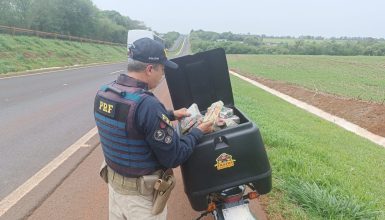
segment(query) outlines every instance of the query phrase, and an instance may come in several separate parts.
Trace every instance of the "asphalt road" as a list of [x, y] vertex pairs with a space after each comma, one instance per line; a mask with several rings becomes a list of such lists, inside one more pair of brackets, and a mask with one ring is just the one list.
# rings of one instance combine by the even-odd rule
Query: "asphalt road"
[[17, 77], [0, 79], [0, 135], [0, 200], [6, 196], [23, 183], [44, 166], [91, 129], [95, 126], [92, 107], [95, 93], [99, 86], [115, 79], [117, 75], [124, 72], [125, 63], [105, 65], [59, 71], [35, 75], [26, 75]]

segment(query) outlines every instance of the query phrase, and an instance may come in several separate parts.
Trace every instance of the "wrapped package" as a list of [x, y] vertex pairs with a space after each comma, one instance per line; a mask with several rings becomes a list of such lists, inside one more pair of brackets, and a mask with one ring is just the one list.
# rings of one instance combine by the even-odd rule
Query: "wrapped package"
[[188, 113], [190, 113], [190, 116], [182, 119], [180, 125], [182, 133], [183, 134], [187, 132], [193, 127], [197, 125], [199, 120], [203, 117], [202, 116], [197, 105], [198, 104], [193, 103], [187, 110]]
[[228, 118], [229, 119], [230, 119], [234, 121], [235, 123], [240, 124], [240, 118], [236, 115], [234, 115]]
[[222, 129], [226, 128], [226, 123], [224, 119], [220, 118], [218, 118], [216, 122], [214, 124], [213, 128], [214, 132], [217, 131], [221, 130]]
[[234, 127], [238, 125], [238, 123], [237, 123], [233, 120], [229, 118], [225, 119], [224, 118], [226, 125], [227, 129], [229, 127]]
[[214, 103], [208, 108], [208, 109], [203, 119], [203, 123], [204, 122], [210, 121], [215, 122], [219, 116], [219, 114], [224, 104], [222, 101], [218, 101]]
[[233, 110], [233, 109], [223, 106], [220, 112], [219, 117], [222, 118], [229, 118], [234, 115]]

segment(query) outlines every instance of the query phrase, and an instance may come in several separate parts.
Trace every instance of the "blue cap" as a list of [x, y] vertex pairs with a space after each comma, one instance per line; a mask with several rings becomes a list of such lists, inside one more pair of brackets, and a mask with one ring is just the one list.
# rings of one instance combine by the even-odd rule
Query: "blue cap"
[[149, 38], [142, 38], [133, 42], [129, 49], [130, 49], [129, 57], [135, 60], [146, 63], [155, 63], [162, 64], [168, 67], [173, 69], [177, 69], [178, 65], [175, 63], [167, 59], [164, 46], [160, 43], [156, 41]]

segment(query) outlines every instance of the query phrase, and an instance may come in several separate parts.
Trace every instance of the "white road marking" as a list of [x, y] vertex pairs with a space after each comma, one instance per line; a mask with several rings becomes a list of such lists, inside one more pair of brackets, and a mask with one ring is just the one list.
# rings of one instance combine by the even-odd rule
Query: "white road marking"
[[117, 71], [116, 71], [109, 73], [111, 75], [121, 72], [125, 71], [123, 70], [119, 70]]
[[184, 47], [184, 45], [187, 39], [187, 37], [185, 37], [183, 41], [182, 45], [179, 51], [175, 56], [179, 55]]
[[91, 146], [85, 143], [97, 133], [97, 128], [95, 127], [69, 147], [53, 160], [24, 183], [2, 200], [0, 202], [0, 217], [5, 213], [21, 199], [29, 192], [32, 190], [51, 173], [64, 162], [73, 154], [82, 147], [87, 147]]
[[81, 148], [86, 148], [92, 146], [88, 144], [84, 144], [79, 146]]
[[320, 109], [286, 95], [268, 87], [263, 85], [262, 84], [241, 75], [233, 71], [228, 71], [232, 74], [260, 88], [288, 102], [317, 116], [333, 123], [364, 138], [365, 138], [385, 148], [385, 138], [378, 135], [374, 134], [363, 128], [344, 119], [328, 113]]

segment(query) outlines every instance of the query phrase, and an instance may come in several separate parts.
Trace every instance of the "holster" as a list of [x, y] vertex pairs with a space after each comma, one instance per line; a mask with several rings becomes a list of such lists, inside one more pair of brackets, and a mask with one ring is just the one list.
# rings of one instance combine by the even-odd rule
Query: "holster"
[[155, 183], [154, 188], [155, 190], [154, 195], [153, 202], [152, 215], [156, 215], [162, 212], [166, 205], [169, 198], [171, 194], [171, 192], [174, 187], [176, 182], [173, 173], [172, 169], [169, 169], [165, 171], [165, 172], [162, 176], [162, 177], [158, 179]]
[[104, 160], [99, 170], [99, 174], [102, 179], [103, 179], [105, 183], [108, 183], [108, 176], [107, 165], [105, 161]]
[[[171, 192], [174, 187], [176, 182], [173, 173], [172, 169], [168, 169], [164, 172], [161, 170], [157, 171], [150, 175], [146, 175], [136, 178], [136, 189], [138, 193], [142, 195], [147, 196], [153, 195], [153, 203], [152, 214], [157, 215], [163, 211], [171, 194]], [[109, 173], [107, 165], [104, 160], [99, 173], [103, 180], [107, 183], [109, 183], [108, 177]], [[110, 184], [111, 184], [114, 189], [123, 194], [126, 194], [127, 188], [120, 184], [118, 188], [115, 184], [113, 180]], [[130, 193], [132, 190], [130, 188]], [[123, 187], [122, 189], [119, 187]]]
[[146, 196], [153, 195], [154, 193], [154, 186], [159, 179], [161, 175], [155, 174], [152, 175], [147, 175], [137, 178], [137, 187], [140, 194]]

